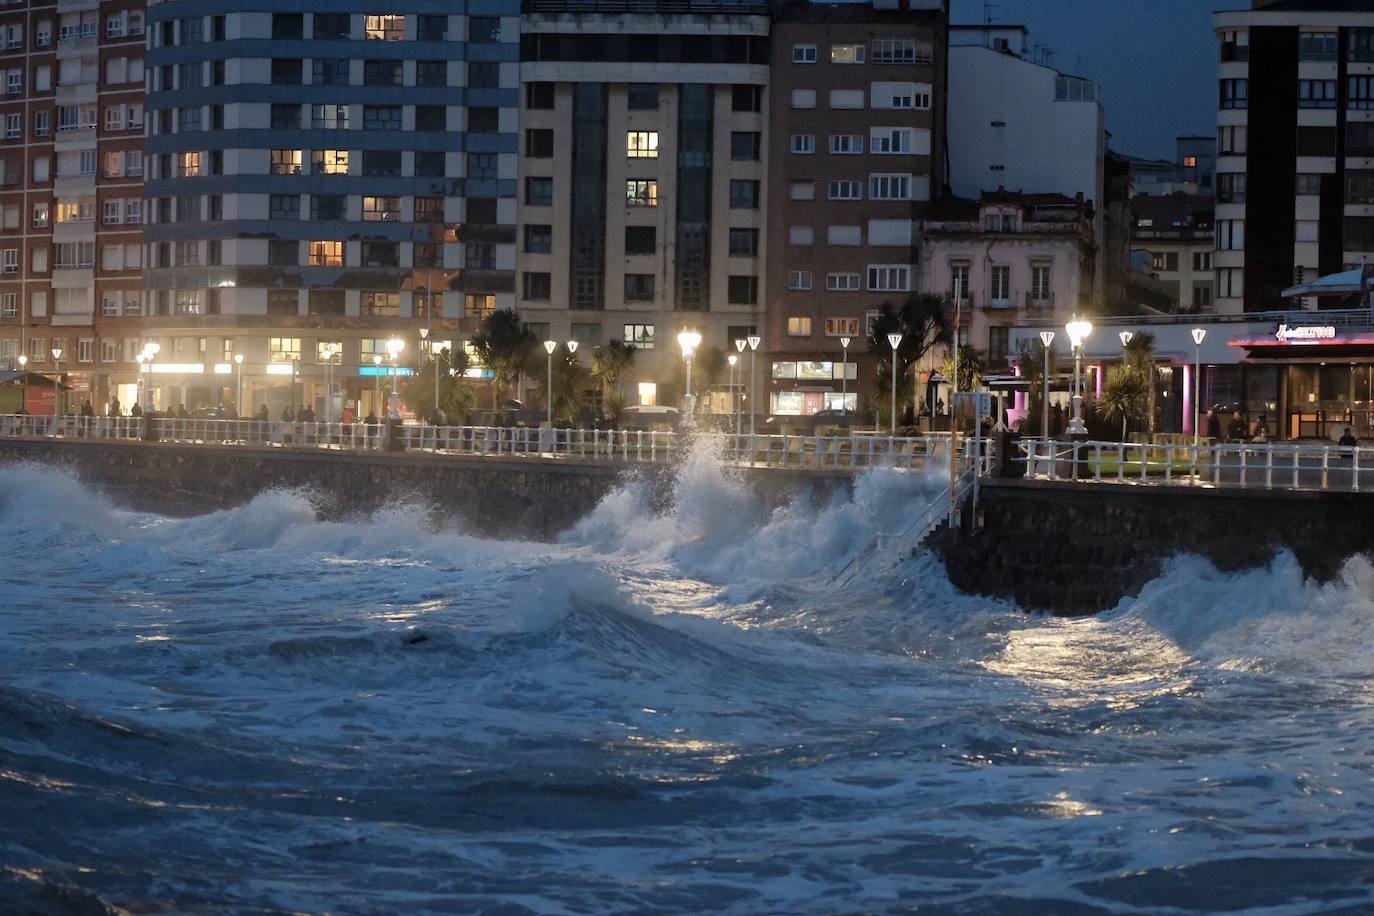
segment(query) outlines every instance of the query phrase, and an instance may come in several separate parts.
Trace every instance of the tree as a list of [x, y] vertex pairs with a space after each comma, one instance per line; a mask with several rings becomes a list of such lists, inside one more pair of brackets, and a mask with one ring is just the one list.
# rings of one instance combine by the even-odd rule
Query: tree
[[[1047, 408], [1044, 402], [1046, 353], [1044, 347], [1031, 342], [1023, 342], [1018, 352], [1018, 359], [1021, 370], [1021, 377], [1025, 379], [1028, 388], [1027, 411], [1021, 433], [1030, 436], [1038, 436], [1042, 428], [1043, 411]], [[1057, 363], [1058, 353], [1052, 344], [1049, 348], [1049, 363], [1052, 376]]]
[[1113, 421], [1120, 419], [1122, 431], [1122, 441], [1126, 438], [1128, 420], [1138, 420], [1144, 416], [1148, 405], [1148, 386], [1146, 377], [1139, 369], [1127, 362], [1112, 367], [1107, 373], [1103, 393], [1097, 406], [1106, 418]]
[[624, 376], [633, 365], [636, 354], [635, 346], [613, 339], [607, 345], [595, 347], [592, 353], [590, 373], [593, 380], [600, 385], [603, 401], [610, 397], [612, 388], [623, 400], [623, 392], [620, 388]]
[[[982, 360], [978, 352], [969, 347], [961, 347], [958, 352], [959, 358], [959, 365], [957, 391], [966, 393], [975, 390], [979, 384], [983, 375], [984, 368]], [[947, 379], [953, 378], [954, 374], [953, 358], [952, 354], [947, 356], [942, 365], [942, 375]]]
[[482, 329], [471, 338], [471, 346], [483, 366], [492, 373], [492, 410], [496, 411], [499, 392], [514, 381], [539, 343], [535, 335], [522, 323], [514, 310], [502, 309], [492, 313], [484, 319]]
[[899, 411], [912, 402], [913, 386], [908, 369], [934, 348], [950, 339], [947, 305], [942, 297], [931, 294], [912, 294], [897, 307], [888, 302], [881, 305], [876, 316], [871, 320], [868, 341], [869, 351], [879, 359], [870, 401], [877, 415], [884, 418], [891, 399], [891, 383], [892, 349], [886, 336], [891, 333], [902, 333], [902, 338], [896, 352], [899, 367], [897, 407]]
[[464, 374], [468, 366], [468, 360], [465, 352], [453, 353], [447, 347], [438, 354], [437, 359], [425, 359], [414, 376], [400, 380], [400, 394], [413, 413], [427, 417], [434, 408], [435, 372], [439, 372], [439, 409], [451, 423], [475, 405], [476, 395]]
[[[873, 406], [875, 421], [879, 428], [887, 428], [891, 425], [890, 416], [892, 401], [891, 372], [893, 362], [889, 359], [878, 363], [870, 402]], [[914, 381], [912, 373], [903, 369], [898, 374], [896, 389], [896, 409], [899, 415], [913, 404], [914, 392]]]
[[1125, 347], [1125, 365], [1130, 367], [1140, 375], [1146, 391], [1146, 432], [1152, 435], [1155, 431], [1157, 419], [1156, 361], [1154, 351], [1156, 340], [1153, 334], [1146, 333], [1136, 333]]

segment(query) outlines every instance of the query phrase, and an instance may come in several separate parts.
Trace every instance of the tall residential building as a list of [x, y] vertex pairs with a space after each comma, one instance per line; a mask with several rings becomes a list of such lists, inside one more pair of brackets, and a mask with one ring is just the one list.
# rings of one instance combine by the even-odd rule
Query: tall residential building
[[1142, 270], [1161, 284], [1160, 289], [1169, 299], [1170, 311], [1182, 313], [1208, 313], [1213, 311], [1214, 274], [1212, 266], [1214, 201], [1213, 197], [1176, 192], [1166, 196], [1138, 195], [1132, 203], [1135, 220], [1132, 236], [1132, 253], [1141, 256]]
[[[210, 9], [192, 0], [165, 0], [150, 5], [147, 177], [146, 333], [161, 345], [151, 376], [158, 407], [233, 404], [239, 380], [233, 358], [242, 355], [242, 412], [307, 403], [321, 411], [328, 374], [334, 379], [334, 417], [348, 400], [362, 413], [373, 408], [374, 375], [391, 371], [373, 364], [392, 335], [405, 341], [400, 367], [413, 366], [421, 356], [418, 329], [429, 327], [441, 346], [461, 346], [485, 313], [514, 304], [516, 144], [519, 10], [516, 0], [422, 1], [355, 14], [325, 0], [281, 4], [258, 0]], [[328, 373], [331, 346], [339, 348]]]
[[1303, 281], [1355, 266], [1374, 256], [1374, 5], [1354, 0], [1253, 0], [1250, 9], [1214, 13], [1214, 24], [1220, 43], [1216, 231], [1216, 309], [1222, 313], [1283, 308], [1282, 291]]
[[764, 153], [768, 147], [768, 16], [762, 3], [648, 2], [641, 4], [526, 0], [521, 42], [519, 268], [519, 313], [540, 336], [579, 341], [585, 353], [614, 339], [637, 347], [634, 387], [625, 389], [629, 403], [678, 403], [682, 359], [675, 335], [689, 327], [702, 333], [704, 347], [723, 349], [755, 326], [767, 292], [762, 264], [767, 206]]
[[[920, 223], [931, 201], [943, 191], [945, 168], [945, 63], [948, 12], [945, 0], [912, 0], [900, 3], [787, 3], [776, 10], [773, 32], [768, 194], [767, 347], [770, 363], [770, 401], [759, 406], [777, 415], [809, 415], [826, 408], [858, 408], [879, 358], [867, 350], [868, 319], [884, 303], [898, 304], [918, 289]], [[853, 338], [846, 358], [841, 339]]]
[[67, 373], [73, 386], [72, 404], [88, 398], [102, 407], [121, 382], [134, 382], [137, 367], [124, 340], [137, 344], [141, 286], [142, 158], [144, 54], [144, 6], [142, 2], [39, 2], [0, 8], [0, 67], [5, 73], [5, 91], [0, 103], [3, 137], [0, 141], [0, 363], [12, 367], [21, 351], [28, 354], [30, 370]]

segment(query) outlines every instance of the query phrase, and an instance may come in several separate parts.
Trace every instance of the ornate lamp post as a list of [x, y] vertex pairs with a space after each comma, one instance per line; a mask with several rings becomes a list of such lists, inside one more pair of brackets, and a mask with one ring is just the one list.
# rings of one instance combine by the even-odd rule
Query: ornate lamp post
[[[21, 413], [27, 413], [27, 375], [26, 368], [28, 360], [28, 356], [21, 353], [17, 358], [20, 370], [23, 375], [23, 380], [21, 383]], [[141, 367], [142, 359], [140, 355], [140, 369]]]
[[66, 411], [65, 398], [62, 389], [60, 363], [64, 350], [59, 347], [55, 347], [50, 350], [54, 360], [54, 373], [57, 378], [58, 386], [57, 397], [58, 401], [57, 408], [59, 414], [65, 415]]
[[842, 409], [847, 417], [848, 412], [847, 401], [847, 349], [853, 339], [850, 337], [846, 336], [839, 339], [842, 347]]
[[1075, 363], [1074, 389], [1072, 398], [1073, 416], [1068, 431], [1070, 435], [1087, 435], [1087, 428], [1082, 416], [1081, 365], [1082, 345], [1093, 329], [1090, 321], [1075, 318], [1065, 326], [1074, 351]]
[[374, 367], [374, 412], [380, 405], [380, 368], [383, 358], [381, 354], [373, 353], [372, 360]]
[[1195, 345], [1195, 361], [1193, 385], [1193, 407], [1194, 447], [1198, 446], [1200, 442], [1200, 347], [1207, 334], [1206, 328], [1198, 328], [1191, 329], [1191, 335]]
[[235, 403], [237, 415], [241, 418], [245, 416], [242, 403], [242, 366], [245, 357], [241, 352], [233, 355], [233, 361], [236, 367], [236, 396]]
[[387, 341], [386, 348], [390, 357], [391, 369], [392, 390], [389, 397], [388, 414], [389, 419], [400, 419], [399, 400], [399, 394], [397, 388], [397, 361], [400, 354], [405, 349], [405, 342], [398, 338], [392, 338]]
[[1045, 361], [1042, 396], [1042, 439], [1049, 440], [1049, 404], [1050, 374], [1051, 370], [1050, 361], [1050, 348], [1056, 335], [1054, 330], [1046, 330], [1038, 333], [1044, 349]]
[[145, 408], [145, 415], [153, 409], [152, 375], [153, 375], [156, 356], [160, 351], [160, 345], [155, 341], [150, 341], [144, 345], [143, 353], [146, 357], [147, 377], [144, 384], [146, 401]]
[[755, 355], [758, 347], [761, 342], [761, 337], [757, 335], [750, 335], [745, 339], [751, 352], [750, 367], [750, 397], [751, 415], [750, 432], [751, 438], [755, 433], [756, 400], [756, 384]]
[[557, 342], [553, 340], [546, 340], [543, 345], [547, 355], [547, 368], [546, 372], [547, 392], [546, 403], [548, 428], [552, 431], [553, 427], [552, 374], [552, 356], [557, 346]]
[[325, 356], [326, 364], [326, 395], [324, 415], [324, 422], [327, 424], [332, 421], [332, 387], [334, 358], [340, 350], [333, 342], [324, 345], [321, 352]]
[[691, 329], [685, 329], [677, 336], [686, 364], [686, 379], [684, 401], [684, 411], [688, 425], [691, 425], [694, 412], [694, 407], [692, 391], [692, 367], [695, 350], [700, 344], [702, 338], [700, 333]]
[[738, 359], [738, 355], [731, 354], [726, 358], [730, 369], [730, 392], [732, 401], [731, 408], [732, 425], [734, 425], [734, 432], [738, 432], [737, 424], [735, 422], [737, 400], [735, 390], [736, 366]]
[[892, 351], [891, 382], [891, 399], [890, 434], [895, 435], [896, 401], [897, 351], [903, 337], [902, 333], [891, 333], [886, 336]]

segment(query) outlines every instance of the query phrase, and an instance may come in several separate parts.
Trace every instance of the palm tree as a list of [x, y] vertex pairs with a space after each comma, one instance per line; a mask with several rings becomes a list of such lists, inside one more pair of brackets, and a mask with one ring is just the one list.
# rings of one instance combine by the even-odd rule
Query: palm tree
[[492, 313], [484, 319], [482, 329], [470, 339], [472, 348], [484, 367], [492, 373], [492, 410], [496, 411], [499, 392], [514, 381], [538, 344], [536, 336], [522, 323], [513, 309], [501, 309]]
[[1122, 427], [1122, 442], [1126, 438], [1128, 420], [1137, 419], [1145, 412], [1148, 402], [1147, 389], [1151, 387], [1147, 382], [1147, 377], [1138, 368], [1127, 362], [1112, 367], [1107, 373], [1102, 397], [1098, 405], [1108, 419], [1120, 418]]
[[898, 386], [898, 409], [911, 402], [912, 386], [905, 381], [909, 368], [937, 346], [950, 340], [947, 304], [942, 297], [927, 293], [919, 293], [910, 296], [897, 307], [888, 302], [880, 306], [877, 315], [870, 321], [868, 339], [869, 350], [877, 359], [878, 367], [870, 397], [870, 404], [886, 406], [891, 399], [891, 381], [892, 349], [887, 338], [890, 333], [900, 333], [902, 337], [896, 352], [899, 369]]
[[475, 401], [475, 394], [464, 374], [468, 366], [467, 352], [452, 352], [445, 347], [434, 360], [426, 359], [413, 376], [400, 381], [399, 386], [401, 396], [412, 411], [421, 416], [428, 416], [434, 407], [435, 371], [439, 373], [439, 401], [437, 407], [451, 420], [466, 412]]
[[1146, 433], [1154, 435], [1157, 419], [1156, 394], [1156, 362], [1154, 351], [1156, 340], [1153, 334], [1145, 333], [1136, 333], [1125, 347], [1125, 357], [1124, 364], [1140, 375], [1146, 391]]
[[[1025, 340], [1019, 349], [1017, 358], [1021, 368], [1021, 375], [1028, 388], [1027, 410], [1021, 433], [1028, 436], [1037, 435], [1042, 428], [1042, 413], [1047, 407], [1044, 400], [1046, 352], [1044, 347]], [[1057, 350], [1051, 345], [1049, 349], [1049, 363], [1052, 375], [1058, 358]]]
[[580, 366], [575, 355], [560, 347], [553, 360], [537, 360], [537, 366], [530, 366], [531, 374], [540, 380], [539, 392], [548, 392], [548, 372], [551, 361], [553, 374], [552, 380], [553, 412], [556, 421], [572, 426], [576, 424], [579, 408], [578, 394], [582, 387], [585, 370]]
[[620, 387], [623, 377], [633, 365], [637, 351], [633, 345], [612, 339], [607, 345], [594, 348], [591, 359], [591, 378], [600, 385], [603, 399], [608, 398], [613, 387], [623, 397]]

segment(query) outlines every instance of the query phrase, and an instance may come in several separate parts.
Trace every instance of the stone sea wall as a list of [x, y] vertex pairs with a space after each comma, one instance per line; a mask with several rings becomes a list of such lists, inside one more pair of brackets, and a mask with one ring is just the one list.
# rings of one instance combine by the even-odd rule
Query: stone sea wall
[[[167, 514], [192, 515], [240, 505], [269, 488], [309, 489], [326, 518], [370, 512], [392, 503], [416, 503], [430, 507], [439, 515], [461, 519], [466, 529], [485, 536], [551, 539], [591, 512], [606, 494], [635, 478], [645, 482], [659, 507], [670, 505], [673, 470], [670, 466], [632, 467], [573, 461], [458, 457], [419, 452], [372, 454], [242, 447], [163, 445], [135, 442], [0, 439], [0, 463], [25, 462], [68, 469], [122, 506]], [[754, 505], [771, 508], [808, 491], [820, 499], [852, 484], [852, 476], [844, 472], [821, 473], [796, 470], [739, 471], [758, 501], [740, 506], [742, 512]]]
[[1264, 566], [1281, 550], [1291, 550], [1308, 576], [1327, 581], [1352, 555], [1374, 552], [1374, 494], [1239, 490], [994, 480], [982, 486], [978, 512], [964, 511], [959, 529], [943, 528], [928, 543], [943, 559], [953, 584], [965, 592], [1015, 600], [1023, 608], [1073, 616], [1112, 608], [1124, 597], [1137, 595], [1143, 586], [1160, 573], [1165, 560], [1182, 553], [1202, 555], [1224, 571]]

